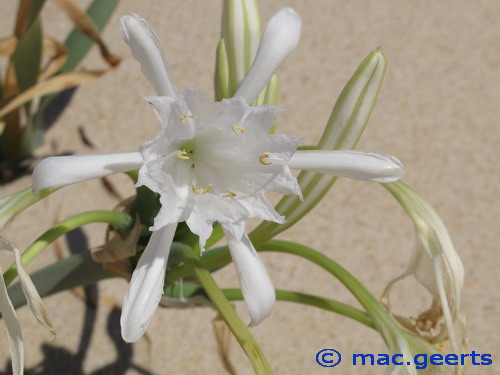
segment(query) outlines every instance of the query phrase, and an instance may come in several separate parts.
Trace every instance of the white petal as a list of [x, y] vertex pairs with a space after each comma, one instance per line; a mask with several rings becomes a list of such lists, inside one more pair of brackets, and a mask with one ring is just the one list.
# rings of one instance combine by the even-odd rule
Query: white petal
[[264, 266], [252, 244], [246, 234], [242, 236], [241, 240], [237, 240], [231, 233], [230, 229], [223, 226], [225, 235], [227, 240], [232, 259], [234, 263], [237, 273], [244, 300], [251, 318], [250, 327], [258, 324], [270, 315], [275, 303], [275, 291], [271, 280]]
[[300, 37], [301, 27], [301, 19], [299, 14], [291, 8], [283, 8], [273, 16], [265, 28], [260, 45], [253, 63], [248, 74], [234, 96], [241, 96], [248, 104], [256, 97], [265, 86], [273, 74], [282, 63], [294, 49], [298, 43]]
[[176, 96], [177, 92], [171, 80], [167, 62], [157, 36], [145, 20], [136, 14], [129, 14], [122, 17], [120, 21], [121, 30], [125, 41], [130, 48], [134, 57], [141, 65], [141, 69], [143, 73], [155, 89], [158, 95], [167, 96]]
[[135, 342], [143, 335], [152, 318], [161, 299], [163, 293], [163, 289], [166, 267], [170, 249], [177, 225], [177, 223], [165, 227], [153, 233], [135, 269], [127, 292], [124, 298], [121, 320], [121, 331], [123, 339], [127, 342]]
[[370, 181], [385, 183], [395, 181], [402, 177], [405, 171], [401, 162], [396, 158], [392, 156], [354, 151], [344, 151], [317, 150], [313, 151], [297, 151], [287, 163], [290, 168], [307, 170], [330, 175], [347, 177], [359, 180]]
[[32, 188], [34, 193], [47, 188], [54, 188], [81, 182], [117, 173], [124, 172], [140, 168], [143, 163], [142, 155], [138, 152], [131, 152], [129, 153], [97, 154], [95, 155], [70, 156], [50, 157], [43, 160], [36, 166], [33, 173]]
[[24, 352], [22, 334], [20, 325], [16, 315], [15, 310], [9, 298], [4, 280], [2, 276], [3, 272], [0, 266], [0, 313], [7, 329], [7, 333], [10, 349], [12, 359], [13, 375], [19, 375], [23, 374], [24, 366]]

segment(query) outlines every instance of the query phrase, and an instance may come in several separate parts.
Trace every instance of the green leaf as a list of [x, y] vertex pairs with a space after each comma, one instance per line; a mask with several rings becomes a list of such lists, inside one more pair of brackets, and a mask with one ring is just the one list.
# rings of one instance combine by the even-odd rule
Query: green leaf
[[19, 40], [12, 58], [20, 91], [24, 91], [37, 83], [39, 74], [42, 56], [42, 33], [41, 22], [39, 18], [37, 18], [26, 31]]
[[[35, 17], [19, 40], [12, 58], [16, 74], [16, 78], [18, 83], [19, 91], [22, 92], [36, 85], [40, 71], [43, 50], [42, 49], [42, 30], [40, 17]], [[30, 153], [32, 148], [31, 142], [32, 136], [30, 136], [32, 128], [33, 119], [31, 113], [31, 103], [26, 103], [24, 107], [26, 115], [26, 123], [24, 129], [24, 133], [21, 140], [10, 146], [17, 148], [16, 154], [25, 155]], [[39, 13], [32, 9], [34, 15]]]
[[[65, 45], [68, 50], [68, 58], [60, 73], [73, 71], [84, 58], [94, 43], [86, 36], [79, 31], [74, 29], [65, 41]], [[120, 0], [94, 0], [88, 8], [86, 12], [92, 20], [99, 31], [102, 31], [113, 13], [119, 1]]]
[[36, 0], [34, 1], [32, 0], [30, 6], [30, 14], [28, 23], [28, 27], [35, 21], [37, 20], [42, 9], [46, 2], [46, 0]]

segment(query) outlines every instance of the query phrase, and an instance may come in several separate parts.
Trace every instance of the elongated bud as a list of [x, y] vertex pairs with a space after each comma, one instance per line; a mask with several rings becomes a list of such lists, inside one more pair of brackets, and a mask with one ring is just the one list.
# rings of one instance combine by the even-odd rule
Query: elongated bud
[[221, 38], [224, 42], [227, 55], [229, 77], [229, 82], [228, 97], [233, 96], [241, 82], [242, 82], [248, 72], [253, 61], [260, 41], [261, 28], [257, 0], [225, 0], [223, 4], [223, 11], [221, 29]]
[[223, 9], [221, 33], [221, 37], [224, 42], [226, 51], [229, 71], [229, 94], [232, 95], [236, 90], [239, 84], [245, 76], [245, 25], [243, 3], [241, 0], [224, 0]]
[[387, 60], [381, 48], [379, 47], [367, 56], [360, 65], [343, 90], [336, 102], [324, 131], [318, 144], [318, 149], [354, 149], [362, 134], [367, 124], [380, 90], [387, 66]]
[[[378, 95], [386, 69], [387, 61], [381, 49], [377, 48], [364, 59], [344, 88], [336, 103], [316, 149], [321, 150], [346, 150], [354, 148], [366, 126]], [[336, 180], [336, 177], [305, 171], [299, 173], [298, 179], [301, 189], [304, 194], [302, 203], [298, 197], [289, 195], [282, 198], [276, 207], [277, 212], [287, 217], [286, 223], [279, 225], [269, 222], [265, 222], [258, 226], [251, 236], [253, 242], [257, 247], [263, 240], [264, 242], [292, 226], [310, 211], [322, 198], [328, 191]]]
[[225, 98], [229, 98], [229, 72], [228, 59], [224, 39], [221, 39], [219, 42], [216, 53], [216, 62], [214, 80], [215, 93], [215, 97], [216, 101], [220, 101]]

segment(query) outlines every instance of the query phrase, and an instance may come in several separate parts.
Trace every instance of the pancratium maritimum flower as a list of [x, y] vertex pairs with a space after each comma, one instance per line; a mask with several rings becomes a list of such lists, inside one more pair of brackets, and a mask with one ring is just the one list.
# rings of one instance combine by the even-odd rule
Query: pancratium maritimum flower
[[45, 158], [36, 168], [33, 175], [33, 189], [37, 191], [140, 168], [138, 185], [144, 185], [159, 194], [162, 208], [155, 219], [150, 240], [135, 269], [125, 298], [121, 320], [123, 338], [130, 343], [142, 336], [161, 299], [167, 262], [173, 237], [178, 223], [185, 221], [192, 232], [199, 236], [201, 249], [212, 232], [212, 224], [217, 221], [222, 225], [237, 272], [243, 295], [251, 317], [251, 324], [257, 324], [269, 315], [275, 303], [275, 291], [266, 270], [244, 230], [245, 220], [252, 217], [282, 223], [285, 219], [277, 214], [265, 195], [266, 191], [276, 191], [285, 194], [302, 194], [289, 168], [298, 168], [365, 180], [384, 182], [396, 180], [404, 173], [401, 163], [393, 157], [349, 151], [295, 151], [301, 139], [280, 134], [272, 135], [267, 132], [281, 108], [272, 105], [256, 106], [249, 105], [264, 87], [271, 76], [298, 43], [301, 26], [300, 16], [292, 9], [286, 7], [274, 15], [264, 31], [261, 43], [249, 73], [240, 85], [234, 97], [215, 103], [198, 88], [190, 88], [180, 95], [171, 81], [165, 57], [155, 34], [143, 19], [133, 14], [122, 17], [121, 26], [127, 44], [159, 96], [147, 97], [163, 126], [157, 137], [141, 146], [140, 152], [130, 153]]

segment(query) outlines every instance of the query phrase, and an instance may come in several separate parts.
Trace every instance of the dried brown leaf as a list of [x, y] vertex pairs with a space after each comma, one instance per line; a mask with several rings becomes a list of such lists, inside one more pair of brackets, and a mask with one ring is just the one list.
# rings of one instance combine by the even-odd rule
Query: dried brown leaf
[[20, 0], [19, 2], [19, 6], [17, 14], [15, 27], [14, 31], [14, 35], [17, 37], [21, 36], [25, 29], [29, 18], [29, 16], [32, 0]]
[[17, 45], [17, 38], [13, 36], [9, 37], [3, 38], [0, 39], [0, 55], [4, 55], [9, 56], [13, 54]]
[[63, 11], [64, 11], [72, 21], [74, 25], [78, 30], [86, 35], [96, 43], [98, 44], [101, 55], [111, 67], [119, 64], [120, 58], [112, 54], [102, 39], [98, 30], [92, 20], [76, 3], [71, 0], [50, 0], [54, 3]]
[[[110, 263], [124, 260], [135, 255], [138, 241], [140, 234], [140, 221], [137, 217], [134, 225], [125, 238], [112, 226], [108, 226], [106, 233], [106, 238], [104, 246], [92, 249], [91, 251], [91, 255], [94, 261], [102, 263]], [[130, 197], [117, 205], [113, 210], [118, 212], [129, 213], [132, 207], [135, 197]]]
[[99, 71], [87, 71], [66, 73], [54, 77], [42, 82], [37, 83], [36, 85], [25, 91], [17, 95], [0, 108], [0, 117], [4, 116], [13, 110], [30, 101], [35, 98], [61, 91], [62, 90], [79, 85], [97, 78], [106, 72], [104, 69]]
[[68, 57], [68, 52], [65, 46], [60, 42], [54, 38], [49, 36], [43, 36], [43, 50], [46, 55], [48, 55], [49, 60], [46, 66], [40, 74], [39, 77], [39, 81], [43, 80], [57, 73], [62, 67], [66, 61]]

